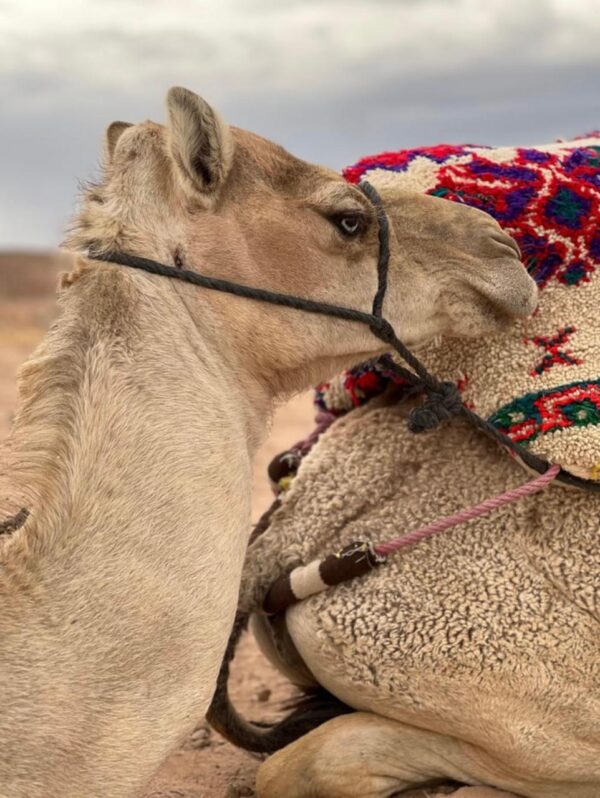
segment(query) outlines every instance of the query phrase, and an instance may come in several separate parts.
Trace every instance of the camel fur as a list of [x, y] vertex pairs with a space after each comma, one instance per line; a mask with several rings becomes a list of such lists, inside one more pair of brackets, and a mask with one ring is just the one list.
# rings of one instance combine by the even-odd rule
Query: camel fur
[[[31, 514], [21, 528], [0, 538], [0, 681], [3, 686], [0, 719], [0, 797], [5, 798], [134, 798], [168, 753], [178, 746], [206, 711], [234, 615], [250, 521], [250, 467], [252, 455], [265, 436], [274, 402], [382, 349], [368, 328], [211, 293], [174, 281], [88, 260], [86, 253], [119, 250], [246, 283], [368, 310], [376, 285], [378, 235], [373, 208], [362, 193], [329, 170], [300, 161], [272, 143], [227, 125], [203, 100], [185, 89], [172, 89], [168, 97], [169, 123], [112, 124], [106, 136], [103, 178], [87, 190], [66, 245], [79, 256], [77, 269], [62, 281], [62, 315], [19, 375], [20, 402], [10, 443], [11, 459], [1, 496], [7, 509], [25, 505]], [[393, 249], [386, 313], [405, 340], [421, 344], [439, 334], [470, 334], [504, 327], [512, 317], [530, 314], [537, 300], [535, 286], [522, 269], [511, 240], [485, 214], [410, 193], [389, 199]], [[344, 235], [340, 220], [356, 221], [356, 236]]]
[[[555, 487], [402, 552], [371, 575], [310, 598], [286, 612], [287, 630], [312, 678], [355, 709], [383, 718], [400, 741], [380, 767], [396, 791], [438, 776], [474, 784], [489, 784], [529, 798], [592, 798], [600, 794], [598, 696], [600, 645], [598, 633], [600, 550], [597, 545], [600, 497], [560, 487]], [[334, 424], [307, 458], [267, 531], [251, 548], [249, 559], [255, 593], [244, 594], [244, 601], [257, 603], [279, 572], [334, 551], [353, 540], [386, 540], [522, 483], [523, 470], [492, 443], [460, 422], [424, 436], [414, 436], [405, 429], [406, 404], [356, 409]], [[320, 751], [327, 739], [329, 756], [317, 759], [308, 756], [311, 734], [266, 762], [259, 780], [259, 796], [355, 796], [352, 785], [368, 748], [368, 733], [361, 735], [362, 752], [354, 762], [340, 729], [352, 722], [342, 717], [318, 730]], [[322, 788], [323, 769], [337, 766], [334, 751], [343, 752], [344, 778], [335, 794]], [[373, 784], [360, 795], [388, 796], [390, 792]], [[294, 681], [306, 685], [306, 670], [296, 676], [288, 667], [287, 673]], [[427, 739], [436, 739], [437, 757]]]
[[[533, 149], [439, 148], [418, 153], [405, 171], [384, 167], [410, 161], [414, 151], [369, 158], [374, 185], [412, 185], [426, 191], [443, 191], [461, 202], [485, 203], [493, 197], [499, 218], [505, 213], [504, 197], [517, 197], [524, 161], [544, 164], [536, 174], [541, 187], [506, 225], [524, 245], [537, 235], [529, 250], [530, 269], [543, 289], [535, 316], [498, 335], [487, 335], [476, 341], [442, 341], [423, 348], [422, 358], [439, 378], [459, 382], [466, 403], [518, 441], [589, 481], [589, 492], [555, 484], [541, 492], [391, 556], [387, 564], [367, 576], [315, 595], [272, 622], [257, 614], [254, 624], [265, 652], [297, 685], [320, 684], [357, 712], [335, 718], [278, 752], [262, 767], [257, 781], [259, 798], [350, 798], [361, 794], [381, 798], [442, 779], [472, 785], [487, 785], [527, 798], [598, 798], [600, 794], [600, 574], [597, 399], [600, 277], [597, 223], [600, 197], [597, 186], [599, 139], [595, 137]], [[527, 478], [518, 462], [461, 420], [421, 436], [408, 432], [405, 422], [414, 400], [398, 385], [335, 421], [304, 460], [266, 531], [250, 548], [241, 602], [242, 610], [259, 609], [268, 588], [282, 572], [339, 550], [353, 540], [384, 542], [515, 487]], [[344, 411], [359, 395], [371, 365], [333, 381], [318, 394], [329, 409]], [[540, 415], [535, 424], [522, 410], [528, 401]], [[577, 212], [566, 218], [564, 199], [568, 196]], [[543, 259], [545, 246], [554, 248], [553, 258]]]

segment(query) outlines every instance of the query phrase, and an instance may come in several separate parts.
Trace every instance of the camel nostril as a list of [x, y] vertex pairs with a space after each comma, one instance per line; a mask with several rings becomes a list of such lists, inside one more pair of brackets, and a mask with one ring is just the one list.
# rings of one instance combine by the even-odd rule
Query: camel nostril
[[517, 243], [514, 238], [500, 231], [496, 231], [492, 236], [492, 240], [503, 247], [509, 248], [517, 257], [520, 261], [522, 258], [522, 254], [518, 244]]

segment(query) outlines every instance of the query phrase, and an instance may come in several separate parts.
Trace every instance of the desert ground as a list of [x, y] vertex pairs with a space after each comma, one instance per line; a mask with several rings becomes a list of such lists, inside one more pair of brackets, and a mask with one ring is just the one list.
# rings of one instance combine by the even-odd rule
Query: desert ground
[[[18, 368], [33, 350], [56, 314], [55, 289], [58, 273], [69, 268], [70, 260], [67, 255], [52, 254], [0, 253], [0, 440], [8, 433], [16, 402], [16, 377]], [[239, 796], [253, 796], [254, 777], [259, 761], [250, 755], [236, 749], [211, 730], [199, 718], [199, 725], [179, 751], [174, 753], [152, 780], [145, 798], [235, 798]], [[293, 693], [287, 681], [266, 663], [251, 638], [247, 637], [242, 644], [235, 662], [231, 688], [234, 701], [249, 719], [270, 719], [276, 717], [278, 706]], [[311, 396], [305, 395], [296, 398], [277, 412], [270, 436], [258, 455], [255, 468], [253, 503], [253, 515], [256, 520], [268, 506], [272, 498], [266, 477], [266, 466], [272, 457], [306, 435], [311, 430], [312, 414]], [[454, 793], [455, 798], [512, 798], [505, 794], [486, 789], [468, 788]], [[412, 794], [414, 798], [435, 798], [449, 792], [417, 792]]]

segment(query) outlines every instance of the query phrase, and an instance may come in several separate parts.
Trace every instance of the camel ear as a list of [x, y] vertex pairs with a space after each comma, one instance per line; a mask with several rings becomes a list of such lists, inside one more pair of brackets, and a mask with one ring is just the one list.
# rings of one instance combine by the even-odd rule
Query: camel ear
[[229, 127], [204, 100], [194, 93], [184, 88], [174, 87], [169, 90], [167, 97], [171, 152], [177, 166], [185, 182], [194, 189], [208, 196], [215, 196], [225, 181], [232, 161], [233, 143]]
[[115, 121], [110, 124], [105, 133], [104, 148], [108, 162], [112, 161], [115, 149], [119, 138], [126, 129], [132, 126], [130, 123], [119, 121]]

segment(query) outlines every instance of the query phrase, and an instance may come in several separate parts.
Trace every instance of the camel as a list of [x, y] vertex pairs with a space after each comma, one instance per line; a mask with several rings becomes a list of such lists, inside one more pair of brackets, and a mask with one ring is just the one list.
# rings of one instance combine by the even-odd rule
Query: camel
[[[598, 593], [600, 496], [558, 486], [396, 555], [370, 576], [317, 595], [288, 610], [284, 629], [259, 615], [253, 624], [265, 653], [296, 685], [319, 684], [357, 712], [338, 716], [274, 754], [260, 769], [257, 782], [258, 798], [326, 798], [385, 797], [438, 780], [495, 787], [525, 798], [597, 798], [600, 794], [600, 743]], [[353, 411], [335, 423], [304, 463], [282, 508], [248, 556], [268, 561], [258, 583], [263, 587], [288, 568], [357, 539], [385, 540], [524, 482], [521, 467], [461, 421], [421, 438], [410, 434], [403, 422], [409, 405], [382, 402]], [[337, 521], [317, 508], [335, 496]]]
[[[235, 612], [250, 523], [250, 467], [253, 454], [265, 436], [275, 403], [348, 365], [381, 352], [384, 347], [365, 326], [222, 295], [172, 280], [89, 259], [90, 253], [125, 252], [261, 287], [368, 310], [377, 285], [378, 233], [374, 209], [364, 194], [331, 170], [303, 162], [267, 140], [227, 125], [205, 101], [187, 89], [173, 88], [167, 96], [168, 124], [115, 122], [107, 129], [102, 180], [88, 187], [65, 244], [78, 255], [77, 267], [61, 281], [61, 316], [19, 375], [20, 402], [11, 438], [12, 460], [3, 502], [13, 510], [23, 505], [30, 513], [21, 527], [2, 536], [0, 544], [0, 680], [3, 686], [0, 719], [0, 795], [4, 798], [131, 798], [138, 795], [156, 769], [206, 712]], [[411, 193], [384, 197], [392, 226], [390, 276], [385, 312], [405, 341], [417, 346], [439, 335], [472, 335], [501, 328], [536, 308], [537, 289], [522, 267], [514, 243], [487, 214]]]
[[[510, 180], [520, 180], [528, 158], [540, 166], [535, 179], [549, 179], [519, 223], [526, 232], [529, 217], [536, 219], [539, 247], [545, 233], [538, 208], [545, 203], [551, 246], [564, 246], [562, 257], [534, 262], [542, 289], [536, 316], [503, 332], [473, 341], [447, 339], [424, 347], [422, 358], [440, 379], [462, 380], [463, 398], [485, 418], [495, 418], [535, 452], [587, 481], [587, 491], [559, 484], [397, 553], [368, 575], [323, 591], [270, 618], [259, 612], [268, 589], [280, 574], [338, 551], [352, 541], [384, 542], [510, 489], [528, 480], [519, 462], [461, 419], [419, 436], [409, 431], [405, 423], [416, 401], [398, 384], [334, 421], [308, 454], [265, 529], [249, 549], [240, 603], [242, 613], [254, 611], [253, 629], [267, 657], [296, 684], [304, 688], [323, 687], [336, 698], [318, 709], [326, 722], [281, 748], [278, 743], [296, 714], [266, 733], [231, 716], [246, 747], [267, 752], [282, 748], [261, 766], [256, 784], [258, 798], [385, 798], [440, 781], [467, 785], [457, 795], [497, 794], [490, 787], [526, 798], [598, 798], [600, 794], [600, 583], [598, 434], [598, 314], [600, 250], [596, 250], [598, 183], [579, 190], [589, 205], [561, 226], [551, 218], [553, 191], [562, 192], [576, 162], [581, 172], [572, 178], [573, 204], [580, 184], [597, 175], [600, 140], [596, 137], [526, 150], [460, 148], [444, 172], [439, 148], [425, 165], [414, 160], [414, 181], [435, 192], [448, 180], [466, 202], [496, 192], [510, 197]], [[379, 189], [412, 177], [374, 169], [369, 177]], [[536, 400], [538, 423], [519, 410]], [[348, 376], [343, 375], [326, 389], [333, 398]], [[492, 183], [474, 178], [487, 170], [497, 170]], [[471, 185], [460, 184], [462, 168]], [[580, 228], [591, 234], [591, 247]]]

